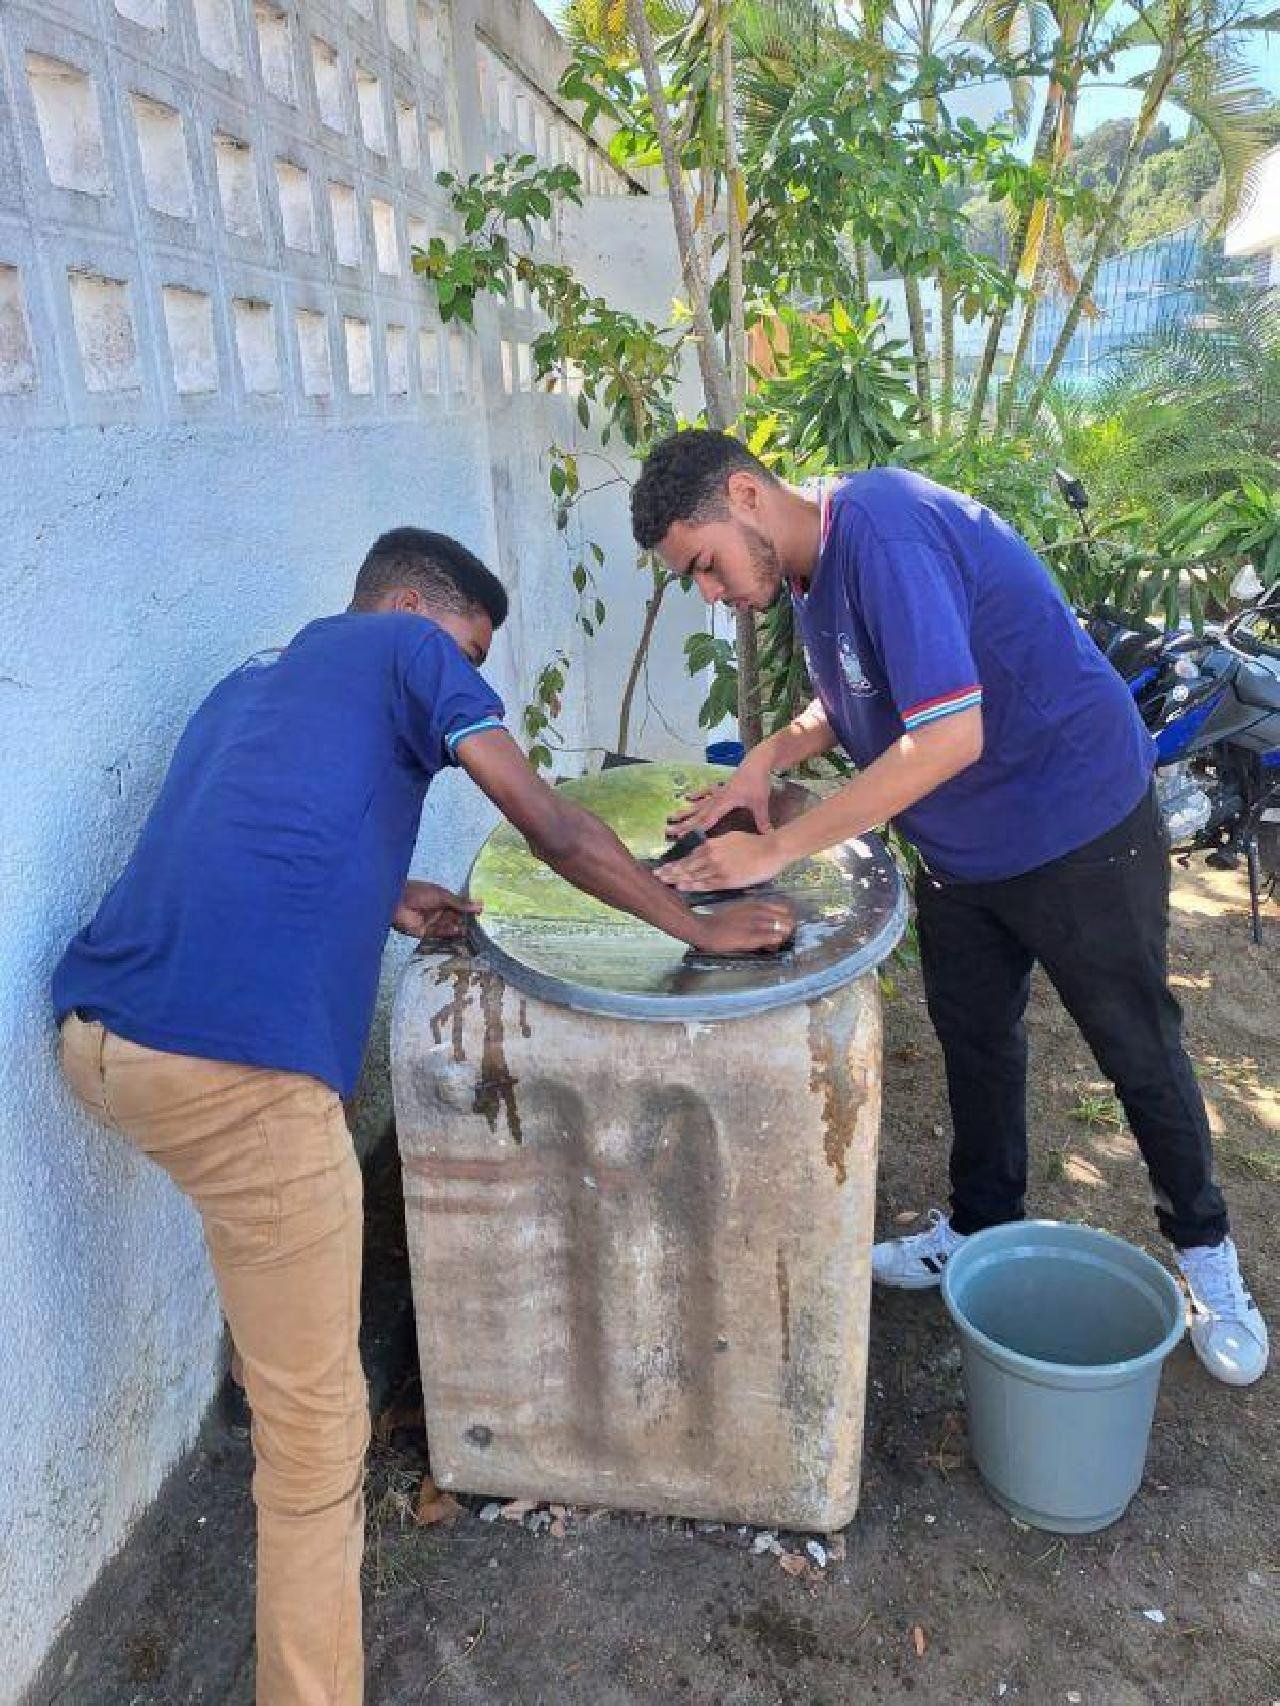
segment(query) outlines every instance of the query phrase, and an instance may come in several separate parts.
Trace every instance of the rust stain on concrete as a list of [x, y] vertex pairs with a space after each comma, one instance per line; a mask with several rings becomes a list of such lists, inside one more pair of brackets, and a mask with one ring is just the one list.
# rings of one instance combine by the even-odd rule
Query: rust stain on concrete
[[835, 1003], [820, 999], [810, 1003], [808, 1016], [809, 1046], [811, 1063], [810, 1088], [822, 1098], [823, 1151], [839, 1185], [844, 1185], [848, 1179], [847, 1153], [856, 1131], [858, 1115], [870, 1088], [870, 1067], [866, 1061], [859, 1062], [851, 1057], [860, 1008], [858, 1003]]
[[485, 1117], [492, 1131], [496, 1131], [499, 1109], [504, 1109], [512, 1138], [518, 1144], [523, 1141], [522, 1124], [515, 1093], [517, 1081], [508, 1067], [505, 1049], [505, 1028], [502, 1006], [505, 984], [494, 974], [484, 974], [481, 978], [481, 1000], [484, 1029], [480, 1078], [475, 1091], [474, 1110]]
[[430, 1023], [433, 1039], [437, 1044], [441, 1041], [444, 1024], [451, 1020], [451, 1046], [454, 1060], [460, 1062], [466, 1060], [464, 1026], [468, 996], [473, 977], [471, 962], [466, 956], [457, 955], [447, 960], [437, 968], [435, 980], [438, 986], [451, 982], [453, 987], [452, 999], [431, 1017]]

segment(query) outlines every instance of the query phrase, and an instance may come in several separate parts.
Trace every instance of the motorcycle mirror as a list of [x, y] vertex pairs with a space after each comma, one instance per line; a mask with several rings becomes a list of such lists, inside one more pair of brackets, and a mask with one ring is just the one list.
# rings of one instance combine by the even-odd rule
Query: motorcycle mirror
[[1249, 602], [1261, 595], [1264, 589], [1261, 580], [1252, 564], [1246, 564], [1237, 573], [1230, 583], [1229, 591], [1232, 599], [1242, 602]]
[[1081, 481], [1063, 468], [1055, 468], [1055, 479], [1062, 497], [1069, 507], [1082, 514], [1088, 507], [1089, 501], [1088, 495]]

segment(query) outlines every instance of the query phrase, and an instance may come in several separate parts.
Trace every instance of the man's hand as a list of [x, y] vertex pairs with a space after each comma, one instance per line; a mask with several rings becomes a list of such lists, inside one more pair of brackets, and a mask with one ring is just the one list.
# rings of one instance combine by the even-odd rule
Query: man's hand
[[769, 881], [789, 862], [778, 848], [774, 835], [733, 832], [710, 839], [685, 858], [658, 868], [655, 873], [662, 882], [683, 891], [709, 891], [750, 887]]
[[697, 952], [712, 955], [746, 954], [765, 950], [778, 951], [787, 945], [795, 934], [796, 918], [793, 909], [785, 901], [750, 899], [717, 907], [713, 912], [698, 915], [698, 936], [693, 945]]
[[673, 839], [691, 830], [707, 831], [732, 811], [744, 808], [751, 813], [757, 829], [762, 835], [770, 829], [771, 772], [767, 758], [762, 764], [757, 758], [760, 748], [745, 758], [727, 782], [690, 794], [686, 809], [673, 813], [668, 820], [668, 832]]
[[412, 880], [406, 883], [401, 899], [392, 920], [393, 927], [399, 932], [421, 939], [456, 940], [464, 935], [468, 918], [481, 913], [482, 903], [467, 900], [443, 887], [429, 882]]

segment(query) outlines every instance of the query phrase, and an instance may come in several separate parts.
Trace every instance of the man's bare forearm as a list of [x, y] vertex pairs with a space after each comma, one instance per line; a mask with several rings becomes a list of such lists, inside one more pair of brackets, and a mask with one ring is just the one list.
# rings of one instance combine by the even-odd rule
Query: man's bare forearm
[[787, 864], [885, 824], [980, 757], [982, 746], [981, 712], [976, 708], [902, 737], [844, 787], [801, 816], [771, 832], [773, 842]]
[[698, 946], [706, 932], [706, 922], [640, 864], [608, 826], [537, 777], [506, 730], [492, 730], [472, 736], [460, 749], [460, 762], [487, 795], [526, 838], [534, 852], [567, 881], [608, 904], [627, 911], [680, 940]]
[[752, 750], [745, 761], [773, 771], [783, 771], [790, 769], [835, 747], [839, 743], [819, 702], [815, 700], [785, 726]]
[[460, 747], [460, 763], [527, 840], [534, 852], [562, 877], [603, 902], [626, 911], [702, 951], [732, 953], [781, 948], [796, 928], [794, 912], [785, 902], [750, 899], [718, 908], [712, 913], [698, 914], [636, 859], [606, 824], [565, 797], [537, 776], [506, 730], [494, 729], [472, 733]]
[[543, 839], [535, 833], [530, 836], [530, 846], [556, 873], [586, 892], [608, 904], [631, 913], [680, 940], [694, 945], [699, 940], [703, 922], [682, 900], [671, 906], [675, 895], [636, 860], [610, 828], [591, 813], [559, 799], [554, 830]]

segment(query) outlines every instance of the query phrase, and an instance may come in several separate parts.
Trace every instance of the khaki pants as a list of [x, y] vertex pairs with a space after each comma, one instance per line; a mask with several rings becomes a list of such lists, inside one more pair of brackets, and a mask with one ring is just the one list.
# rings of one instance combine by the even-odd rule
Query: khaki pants
[[369, 1435], [366, 1391], [358, 1348], [362, 1228], [362, 1180], [338, 1096], [310, 1077], [149, 1050], [72, 1015], [62, 1028], [61, 1058], [64, 1074], [84, 1108], [160, 1165], [199, 1210], [222, 1304], [239, 1357], [253, 1414], [254, 1494], [258, 1517], [257, 1622], [257, 1698], [260, 1706], [359, 1706], [363, 1692], [360, 1572], [363, 1543], [363, 1463]]

